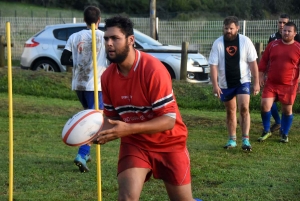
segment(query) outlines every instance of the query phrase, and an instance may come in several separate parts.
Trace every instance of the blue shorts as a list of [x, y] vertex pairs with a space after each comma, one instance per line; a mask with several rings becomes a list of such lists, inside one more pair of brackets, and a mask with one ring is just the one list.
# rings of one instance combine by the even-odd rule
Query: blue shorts
[[[82, 105], [84, 109], [95, 109], [94, 100], [94, 91], [76, 91], [77, 96]], [[98, 101], [99, 109], [102, 110], [104, 109], [103, 101], [102, 96], [102, 92], [100, 91], [98, 91]]]
[[237, 87], [229, 88], [225, 89], [221, 89], [222, 93], [221, 95], [220, 93], [221, 99], [221, 101], [225, 102], [229, 101], [234, 97], [239, 94], [246, 94], [250, 95], [250, 82], [245, 82], [247, 83], [244, 83]]

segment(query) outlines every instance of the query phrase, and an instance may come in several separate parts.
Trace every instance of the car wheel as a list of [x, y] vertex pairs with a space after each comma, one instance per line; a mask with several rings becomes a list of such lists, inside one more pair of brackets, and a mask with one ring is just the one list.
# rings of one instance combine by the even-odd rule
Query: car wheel
[[32, 68], [33, 71], [38, 70], [38, 71], [40, 70], [52, 72], [59, 72], [59, 69], [57, 65], [52, 61], [48, 59], [42, 59], [44, 60], [40, 60], [36, 62], [35, 63]]

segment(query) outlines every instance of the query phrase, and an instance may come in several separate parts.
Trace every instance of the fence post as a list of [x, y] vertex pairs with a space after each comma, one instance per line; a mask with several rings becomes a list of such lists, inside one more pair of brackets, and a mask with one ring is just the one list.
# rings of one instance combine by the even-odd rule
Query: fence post
[[257, 57], [257, 61], [259, 64], [263, 51], [263, 43], [255, 43], [255, 48], [257, 52], [258, 58]]
[[5, 37], [2, 35], [0, 35], [0, 67], [4, 67], [5, 65], [5, 45], [6, 47]]
[[188, 57], [187, 56], [187, 52], [189, 44], [188, 42], [182, 42], [181, 60], [180, 76], [180, 80], [186, 80], [187, 72], [187, 61]]

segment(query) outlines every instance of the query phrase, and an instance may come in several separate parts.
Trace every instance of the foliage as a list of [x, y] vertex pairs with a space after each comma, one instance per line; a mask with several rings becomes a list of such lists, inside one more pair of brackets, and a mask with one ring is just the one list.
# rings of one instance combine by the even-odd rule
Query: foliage
[[[197, 12], [201, 18], [205, 17], [200, 13], [212, 13], [221, 14], [223, 17], [229, 15], [235, 15], [241, 19], [249, 20], [260, 19], [273, 15], [274, 17], [283, 12], [288, 13], [295, 16], [299, 16], [300, 8], [300, 0], [288, 0], [284, 1], [276, 0], [267, 0], [263, 1], [259, 0], [234, 0], [230, 1], [224, 0], [165, 0], [163, 1], [156, 1], [157, 15], [160, 19], [169, 18], [174, 18], [186, 20], [186, 19], [190, 19], [196, 15], [192, 13]], [[94, 5], [98, 6], [106, 13], [126, 13], [132, 16], [143, 16], [141, 17], [149, 16], [149, 0], [64, 0], [66, 1], [58, 0], [45, 0], [41, 1], [37, 0], [14, 0], [14, 2], [19, 2], [37, 5], [49, 8], [52, 7], [58, 7], [68, 9], [73, 8], [82, 11], [83, 8], [88, 5]], [[12, 0], [8, 1], [12, 3]]]

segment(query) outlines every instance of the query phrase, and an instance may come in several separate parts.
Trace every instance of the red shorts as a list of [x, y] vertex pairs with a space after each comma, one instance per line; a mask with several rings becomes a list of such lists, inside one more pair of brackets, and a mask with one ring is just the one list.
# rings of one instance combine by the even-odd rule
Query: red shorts
[[298, 84], [294, 85], [285, 85], [271, 84], [267, 82], [263, 89], [262, 98], [271, 98], [275, 97], [275, 100], [287, 105], [291, 105], [294, 103], [297, 93]]
[[191, 183], [190, 170], [190, 161], [189, 154], [187, 149], [181, 152], [153, 152], [141, 149], [131, 144], [126, 144], [124, 143], [120, 145], [120, 149], [118, 167], [118, 174], [123, 171], [127, 169], [136, 167], [141, 168], [147, 168], [151, 170], [146, 177], [145, 182], [150, 179], [151, 175], [156, 179], [161, 179], [166, 182], [170, 184], [179, 186]]

